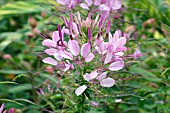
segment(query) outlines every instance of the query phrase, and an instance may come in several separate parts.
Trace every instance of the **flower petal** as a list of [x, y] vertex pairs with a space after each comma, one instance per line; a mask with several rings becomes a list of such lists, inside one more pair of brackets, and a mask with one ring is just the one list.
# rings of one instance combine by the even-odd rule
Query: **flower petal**
[[93, 57], [95, 57], [93, 53], [91, 53], [87, 55], [85, 59], [85, 62], [89, 62], [95, 58]]
[[124, 62], [120, 60], [118, 61], [116, 61], [111, 64], [110, 63], [109, 69], [113, 71], [117, 71], [123, 68], [124, 66]]
[[89, 9], [89, 8], [87, 4], [83, 3], [81, 3], [80, 6], [81, 7], [84, 9], [90, 10]]
[[56, 43], [53, 41], [49, 39], [45, 39], [44, 41], [43, 39], [42, 45], [50, 47], [56, 47]]
[[110, 5], [112, 9], [113, 10], [117, 10], [121, 8], [122, 7], [122, 3], [121, 0], [112, 0], [110, 1]]
[[93, 0], [85, 0], [88, 6], [91, 6], [93, 2], [91, 1]]
[[81, 50], [81, 56], [85, 58], [89, 53], [90, 51], [90, 43], [86, 43], [82, 45]]
[[48, 58], [44, 58], [42, 61], [45, 63], [50, 64], [56, 66], [58, 64], [57, 61], [50, 57], [46, 57]]
[[93, 79], [97, 77], [98, 75], [97, 70], [94, 71], [90, 73], [90, 78]]
[[59, 35], [58, 31], [54, 31], [52, 35], [52, 37], [53, 41], [57, 43], [58, 42], [60, 38], [59, 39]]
[[95, 6], [99, 6], [101, 4], [101, 0], [95, 0], [94, 3]]
[[67, 5], [68, 4], [70, 0], [57, 0], [58, 3], [63, 5]]
[[67, 59], [73, 60], [73, 57], [71, 53], [66, 51], [61, 51], [59, 52], [61, 56]]
[[83, 78], [87, 81], [89, 81], [97, 77], [98, 75], [97, 70], [94, 71], [89, 74], [87, 73], [83, 75]]
[[53, 48], [48, 48], [50, 49], [46, 49], [44, 52], [49, 55], [53, 55], [58, 52], [58, 50]]
[[74, 56], [78, 56], [80, 49], [77, 41], [73, 40], [69, 40], [68, 45], [69, 48], [71, 52]]
[[78, 34], [79, 34], [78, 27], [76, 23], [74, 22], [72, 22], [72, 26], [75, 33]]
[[107, 53], [104, 63], [105, 64], [109, 63], [111, 61], [113, 54], [112, 56], [112, 52], [107, 52]]
[[122, 37], [118, 38], [118, 39], [116, 43], [116, 47], [124, 46], [126, 43], [126, 37]]
[[2, 113], [2, 112], [4, 108], [4, 102], [1, 106], [0, 111], [0, 113]]
[[108, 78], [101, 80], [100, 83], [102, 87], [111, 87], [115, 84], [115, 80], [111, 78]]
[[110, 7], [106, 6], [108, 5], [103, 4], [99, 6], [99, 10], [104, 11], [109, 11], [110, 13]]
[[82, 94], [87, 88], [87, 86], [85, 85], [81, 85], [83, 86], [78, 87], [75, 92], [76, 95], [78, 96]]
[[54, 56], [58, 61], [60, 61], [64, 58], [58, 53], [54, 53], [53, 57]]
[[91, 75], [87, 73], [83, 75], [83, 77], [86, 81], [90, 81], [91, 80], [90, 76]]
[[107, 72], [103, 72], [103, 73], [99, 75], [96, 79], [101, 81], [102, 80], [105, 78], [106, 78]]

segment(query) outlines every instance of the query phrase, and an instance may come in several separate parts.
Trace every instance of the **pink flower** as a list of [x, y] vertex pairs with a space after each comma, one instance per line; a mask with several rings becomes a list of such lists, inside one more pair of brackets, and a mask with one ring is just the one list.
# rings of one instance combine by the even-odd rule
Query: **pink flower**
[[111, 87], [115, 84], [115, 80], [109, 77], [106, 78], [107, 72], [105, 72], [101, 74], [98, 76], [97, 70], [94, 71], [89, 74], [87, 73], [83, 75], [83, 78], [87, 81], [89, 81], [95, 79], [95, 78], [100, 81], [101, 86], [104, 87]]
[[69, 40], [68, 45], [69, 52], [65, 51], [61, 51], [60, 54], [61, 56], [68, 59], [73, 60], [73, 55], [76, 56], [78, 56], [80, 53], [85, 62], [91, 62], [89, 61], [93, 60], [94, 56], [94, 54], [90, 52], [90, 46], [91, 48], [90, 43], [86, 43], [82, 45], [81, 50], [80, 52], [80, 48], [78, 42], [75, 40]]

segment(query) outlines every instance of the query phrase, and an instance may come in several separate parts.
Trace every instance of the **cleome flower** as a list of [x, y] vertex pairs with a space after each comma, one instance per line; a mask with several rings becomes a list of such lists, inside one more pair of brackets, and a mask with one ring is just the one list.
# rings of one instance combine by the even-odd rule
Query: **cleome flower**
[[[78, 96], [82, 94], [88, 87], [92, 83], [97, 85], [99, 84], [103, 87], [111, 87], [117, 82], [112, 78], [107, 76], [108, 71], [117, 71], [122, 69], [125, 65], [122, 57], [127, 49], [125, 46], [126, 42], [126, 37], [122, 36], [120, 31], [118, 29], [112, 36], [110, 29], [111, 21], [105, 19], [104, 20], [98, 16], [93, 20], [90, 12], [85, 20], [81, 19], [79, 12], [78, 15], [70, 14], [70, 19], [68, 20], [62, 16], [65, 26], [61, 29], [60, 25], [58, 25], [58, 31], [54, 31], [51, 39], [46, 39], [42, 41], [42, 45], [46, 46], [48, 48], [44, 52], [49, 56], [42, 60], [43, 62], [54, 66], [64, 72], [73, 70], [79, 71], [79, 73], [83, 73], [80, 76], [84, 82], [82, 82], [80, 86], [75, 90], [75, 94]], [[93, 67], [90, 69], [86, 68], [89, 66]], [[77, 67], [80, 67], [80, 70], [77, 70]], [[98, 65], [94, 64], [98, 61]], [[83, 71], [81, 70], [86, 69]]]

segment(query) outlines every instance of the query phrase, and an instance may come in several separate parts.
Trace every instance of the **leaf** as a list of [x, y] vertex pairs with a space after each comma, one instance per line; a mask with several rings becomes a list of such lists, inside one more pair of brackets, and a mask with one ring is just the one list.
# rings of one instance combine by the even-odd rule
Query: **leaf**
[[23, 92], [23, 91], [32, 89], [32, 86], [29, 84], [20, 84], [22, 85], [15, 86], [8, 89], [8, 92], [11, 93], [16, 93]]
[[15, 80], [21, 77], [25, 77], [30, 78], [28, 76], [24, 74], [21, 74], [17, 76], [13, 79], [13, 81], [17, 81]]
[[0, 70], [0, 73], [3, 74], [25, 74], [27, 72], [20, 70]]
[[16, 82], [6, 81], [2, 81], [4, 82], [0, 82], [0, 84], [18, 84]]
[[17, 101], [21, 101], [26, 102], [31, 104], [36, 105], [34, 102], [24, 99], [14, 99]]
[[22, 106], [26, 106], [22, 104], [13, 100], [7, 99], [0, 99], [0, 101], [1, 101], [5, 102], [3, 101], [11, 102]]
[[150, 72], [146, 70], [139, 67], [137, 67], [134, 65], [129, 68], [131, 72], [135, 73], [133, 74], [138, 74], [145, 78], [147, 80], [154, 82], [161, 82], [161, 79], [157, 77], [157, 76]]
[[0, 17], [4, 17], [14, 15], [25, 14], [29, 13], [33, 14], [32, 13], [40, 12], [45, 9], [41, 6], [40, 5], [40, 0], [35, 0], [37, 1], [33, 0], [30, 0], [32, 1], [19, 1], [11, 3], [8, 3], [4, 5], [1, 7], [0, 6], [0, 10], [1, 14], [0, 12]]

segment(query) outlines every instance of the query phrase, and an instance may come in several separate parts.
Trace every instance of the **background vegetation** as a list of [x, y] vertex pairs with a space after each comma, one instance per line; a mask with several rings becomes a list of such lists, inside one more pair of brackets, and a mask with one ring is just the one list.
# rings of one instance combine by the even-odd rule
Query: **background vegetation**
[[[16, 113], [37, 113], [53, 111], [58, 113], [65, 112], [73, 113], [77, 111], [74, 108], [74, 102], [75, 96], [73, 95], [64, 96], [68, 91], [68, 86], [70, 78], [64, 78], [62, 81], [62, 87], [58, 89], [58, 82], [59, 76], [56, 75], [57, 71], [53, 71], [53, 68], [41, 62], [44, 47], [41, 46], [42, 37], [36, 34], [39, 32], [50, 36], [50, 33], [57, 28], [57, 24], [61, 22], [59, 15], [60, 13], [56, 3], [52, 0], [1, 0], [0, 3], [0, 75], [0, 104], [5, 103], [6, 109], [15, 108]], [[115, 21], [115, 25], [113, 27], [117, 28], [117, 26], [127, 33], [131, 33], [128, 39], [129, 41], [127, 45], [129, 49], [126, 54], [132, 54], [135, 48], [139, 48], [143, 55], [141, 58], [127, 60], [125, 69], [121, 72], [115, 73], [117, 84], [110, 90], [108, 89], [102, 90], [108, 92], [116, 96], [107, 95], [103, 95], [103, 97], [96, 97], [96, 100], [91, 100], [99, 103], [99, 106], [92, 106], [87, 103], [87, 111], [91, 113], [166, 113], [170, 113], [170, 60], [170, 0], [124, 0], [123, 2], [125, 10], [121, 16], [122, 21]], [[38, 95], [39, 88], [43, 88], [45, 95]], [[53, 87], [54, 93], [48, 93], [48, 83], [52, 89]], [[122, 99], [122, 102], [116, 102], [117, 99]]]

